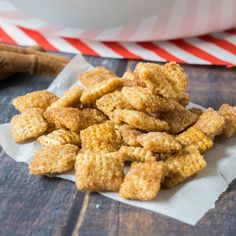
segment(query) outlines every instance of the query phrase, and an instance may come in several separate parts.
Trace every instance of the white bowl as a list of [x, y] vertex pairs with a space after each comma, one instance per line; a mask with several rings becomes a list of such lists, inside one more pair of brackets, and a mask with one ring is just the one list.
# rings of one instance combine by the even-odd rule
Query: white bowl
[[41, 31], [47, 33], [49, 29], [51, 33], [63, 36], [72, 37], [79, 37], [85, 39], [113, 41], [138, 41], [161, 40], [179, 38], [193, 36], [226, 29], [236, 26], [236, 0], [40, 0], [36, 1], [28, 0], [9, 0], [20, 12], [36, 18], [40, 19], [41, 25], [37, 22], [35, 25], [33, 20], [18, 20], [20, 25], [26, 25], [31, 28], [36, 28]]

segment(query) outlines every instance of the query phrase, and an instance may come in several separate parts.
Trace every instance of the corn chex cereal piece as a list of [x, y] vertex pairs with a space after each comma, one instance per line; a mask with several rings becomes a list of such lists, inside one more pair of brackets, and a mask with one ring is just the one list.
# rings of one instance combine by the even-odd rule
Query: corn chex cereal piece
[[113, 79], [109, 79], [100, 83], [96, 86], [84, 91], [82, 94], [80, 99], [82, 104], [93, 104], [97, 101], [96, 100], [100, 98], [106, 94], [112, 92], [117, 89], [123, 85], [123, 81], [119, 78], [111, 78]]
[[197, 148], [192, 146], [189, 146], [189, 148], [179, 153], [170, 156], [165, 159], [165, 163], [167, 164], [168, 169], [168, 173], [165, 180], [164, 185], [168, 187], [169, 188], [173, 187], [184, 181], [188, 178], [193, 176], [200, 172], [200, 171], [206, 167], [206, 163], [203, 157]]
[[64, 172], [69, 170], [73, 168], [75, 163], [77, 153], [78, 153], [79, 149], [76, 145], [67, 144], [65, 145], [51, 147], [53, 146], [44, 146], [40, 147], [33, 157], [29, 165], [29, 169], [31, 174], [35, 175], [46, 174], [56, 174]]
[[225, 122], [224, 118], [211, 108], [208, 108], [199, 118], [195, 125], [193, 126], [195, 127], [202, 131], [204, 133], [209, 137], [213, 138], [217, 135], [221, 134], [225, 124]]
[[43, 110], [39, 108], [33, 108], [31, 109], [26, 111], [21, 114], [17, 115], [14, 116], [11, 120], [11, 129], [12, 135], [15, 141], [15, 142], [19, 143], [27, 141], [31, 139], [39, 137], [47, 131], [48, 125], [46, 121], [44, 120], [43, 115]]
[[110, 121], [104, 122], [106, 123], [95, 125], [89, 126], [89, 127], [81, 131], [80, 135], [81, 139], [82, 146], [82, 150], [85, 151], [87, 150], [95, 152], [112, 152], [118, 150], [120, 143], [117, 142], [117, 136], [113, 123]]
[[151, 116], [139, 111], [123, 109], [116, 109], [113, 114], [113, 118], [114, 122], [119, 123], [123, 122], [128, 124], [134, 127], [135, 128], [147, 131], [167, 131], [169, 128], [168, 124], [164, 121], [163, 121]]
[[182, 107], [181, 107], [169, 112], [165, 112], [161, 113], [158, 117], [163, 120], [167, 122], [170, 127], [170, 132], [174, 134], [177, 134], [183, 131], [193, 124], [197, 121], [198, 117], [197, 115]]
[[133, 162], [135, 163], [132, 163], [128, 173], [125, 178], [120, 188], [119, 195], [124, 198], [130, 199], [143, 200], [149, 200], [154, 199], [157, 195], [160, 189], [160, 185], [162, 180], [165, 175], [166, 171], [165, 164], [162, 162], [151, 162], [139, 163]]
[[107, 119], [107, 117], [99, 110], [95, 108], [84, 108], [80, 110], [81, 115], [81, 119], [80, 122], [81, 130], [82, 130], [92, 125], [102, 123], [106, 121]]
[[162, 66], [156, 64], [148, 63], [143, 63], [141, 62], [137, 64], [135, 68], [134, 73], [135, 78], [139, 80], [145, 84], [149, 89], [151, 89], [154, 93], [162, 95], [163, 97], [168, 98], [177, 99], [178, 95], [178, 91], [176, 91], [174, 86], [172, 82], [168, 80], [168, 76], [164, 73], [163, 72]]
[[46, 90], [40, 90], [42, 91], [37, 91], [29, 93], [25, 94], [27, 95], [19, 96], [17, 97], [12, 100], [12, 103], [17, 110], [22, 113], [23, 112], [29, 109], [34, 108], [40, 108], [44, 110], [46, 110], [48, 106], [49, 106], [55, 101], [59, 98], [58, 97], [52, 93]]
[[213, 143], [212, 139], [207, 136], [200, 130], [195, 127], [190, 127], [184, 132], [178, 135], [177, 135], [176, 139], [184, 146], [187, 146], [192, 145], [196, 146], [200, 153], [203, 153], [210, 149], [213, 145]]
[[233, 107], [228, 104], [222, 104], [219, 110], [219, 114], [224, 117], [225, 121], [225, 123], [222, 134], [223, 135], [227, 137], [229, 137], [233, 136], [236, 132], [236, 107]]
[[142, 132], [141, 131], [136, 129], [131, 126], [127, 125], [122, 125], [119, 129], [120, 132], [123, 139], [125, 143], [131, 146], [140, 146], [140, 145], [137, 140], [138, 135], [142, 134]]
[[77, 108], [65, 107], [59, 107], [55, 108], [52, 108], [45, 111], [44, 116], [49, 123], [54, 124], [55, 124], [56, 128], [61, 129], [66, 129], [71, 131], [78, 132], [81, 130], [86, 128], [91, 125], [103, 122], [107, 119], [106, 118], [99, 110], [90, 108], [85, 108], [81, 110]]
[[86, 88], [90, 88], [95, 87], [99, 84], [109, 79], [114, 78], [118, 78], [116, 74], [109, 70], [104, 67], [96, 67], [82, 74], [78, 77], [78, 80], [82, 82], [82, 83]]
[[188, 84], [188, 78], [183, 69], [180, 65], [175, 62], [168, 62], [170, 63], [166, 63], [162, 68], [164, 73], [165, 73], [175, 86], [175, 89], [180, 92], [184, 92], [187, 88]]
[[159, 156], [156, 154], [155, 154], [149, 150], [143, 149], [145, 148], [130, 146], [122, 146], [119, 151], [123, 155], [123, 159], [124, 161], [133, 162], [142, 162], [151, 161], [155, 161], [157, 160]]
[[126, 87], [133, 87], [138, 86], [145, 87], [145, 84], [141, 82], [141, 81], [136, 78], [135, 78], [133, 73], [129, 71], [126, 71], [122, 77], [123, 81], [123, 86]]
[[80, 129], [80, 114], [81, 114], [80, 110], [76, 108], [64, 107], [58, 107], [56, 108], [52, 108], [45, 111], [44, 116], [48, 122], [48, 123], [53, 124], [55, 124], [56, 128], [61, 129], [67, 129], [71, 131], [78, 132]]
[[140, 111], [145, 111], [150, 113], [154, 113], [160, 111], [167, 111], [174, 110], [176, 105], [176, 101], [164, 98], [154, 94], [152, 90], [138, 86], [134, 87], [123, 87], [121, 91], [126, 100], [136, 109]]
[[111, 93], [109, 93], [107, 94], [102, 97], [96, 101], [97, 108], [101, 110], [104, 114], [110, 117], [115, 109], [132, 109], [132, 107], [129, 102], [128, 102], [120, 91], [115, 91]]
[[199, 117], [202, 115], [203, 111], [199, 108], [194, 107], [187, 110], [189, 110], [189, 111], [195, 114]]
[[137, 137], [137, 141], [146, 149], [154, 152], [163, 153], [171, 153], [176, 151], [181, 150], [182, 146], [181, 145], [176, 139], [175, 137], [166, 133], [160, 132], [148, 132], [150, 133], [140, 135]]
[[77, 106], [80, 102], [80, 98], [83, 91], [83, 89], [79, 86], [75, 86], [73, 87], [67, 91], [64, 92], [64, 96], [61, 98], [52, 103], [50, 107], [48, 108], [65, 107], [73, 107]]
[[80, 135], [77, 133], [70, 131], [69, 131], [62, 129], [58, 129], [60, 130], [55, 130], [52, 132], [46, 135], [40, 136], [37, 140], [41, 145], [46, 146], [58, 146], [67, 144], [71, 144], [80, 145]]
[[123, 172], [124, 166], [123, 160], [121, 154], [117, 152], [105, 153], [96, 153], [88, 151], [77, 155], [75, 167], [76, 171], [75, 178], [76, 176], [76, 185], [78, 190], [99, 191], [111, 191], [118, 192], [121, 184], [122, 184], [124, 177], [124, 170]]

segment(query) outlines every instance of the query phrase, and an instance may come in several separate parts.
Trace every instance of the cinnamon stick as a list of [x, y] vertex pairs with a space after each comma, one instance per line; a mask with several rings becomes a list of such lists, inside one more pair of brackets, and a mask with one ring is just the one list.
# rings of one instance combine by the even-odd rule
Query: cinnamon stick
[[65, 67], [66, 63], [63, 61], [59, 61], [53, 60], [49, 57], [42, 56], [38, 54], [27, 54], [19, 53], [8, 51], [0, 51], [0, 80], [10, 75], [12, 75], [16, 73], [21, 73], [19, 72], [35, 75], [43, 75], [51, 77], [56, 77], [61, 70]]
[[31, 48], [26, 48], [14, 45], [7, 44], [3, 43], [0, 43], [0, 51], [9, 52], [17, 53], [21, 54], [25, 54], [30, 55], [28, 54], [37, 55], [46, 58], [50, 59], [51, 60], [64, 63], [68, 63], [70, 60], [70, 59], [65, 57], [53, 54], [51, 54], [37, 50], [35, 50]]

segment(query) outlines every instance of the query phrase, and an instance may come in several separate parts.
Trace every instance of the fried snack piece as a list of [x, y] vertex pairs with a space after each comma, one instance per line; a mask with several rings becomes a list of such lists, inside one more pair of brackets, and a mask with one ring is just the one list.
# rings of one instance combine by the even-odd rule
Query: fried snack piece
[[199, 118], [195, 125], [193, 126], [197, 128], [207, 135], [208, 137], [213, 138], [217, 135], [221, 134], [225, 124], [225, 122], [224, 118], [211, 108], [208, 108]]
[[93, 104], [97, 101], [96, 100], [100, 98], [106, 94], [112, 92], [117, 89], [123, 85], [123, 83], [122, 79], [116, 78], [111, 78], [100, 83], [96, 86], [84, 91], [80, 99], [82, 104]]
[[119, 151], [123, 156], [123, 160], [129, 162], [139, 162], [154, 161], [158, 161], [156, 160], [160, 157], [158, 155], [154, 153], [149, 150], [143, 149], [145, 148], [130, 146], [122, 146]]
[[140, 146], [140, 145], [137, 141], [137, 136], [143, 133], [141, 131], [136, 129], [131, 126], [127, 125], [123, 125], [117, 130], [119, 130], [123, 139], [125, 143], [131, 146]]
[[134, 72], [135, 79], [139, 80], [140, 81], [145, 84], [147, 88], [151, 89], [154, 93], [159, 94], [166, 98], [168, 98], [177, 99], [178, 95], [178, 91], [176, 91], [174, 86], [172, 82], [170, 81], [168, 77], [163, 71], [162, 66], [156, 64], [150, 63], [143, 63], [141, 62], [136, 65]]
[[48, 108], [64, 107], [73, 107], [77, 106], [80, 102], [80, 98], [82, 94], [83, 90], [80, 86], [75, 86], [73, 87], [67, 91], [64, 92], [64, 96], [51, 104], [52, 105]]
[[109, 93], [107, 94], [102, 97], [96, 101], [97, 108], [101, 110], [104, 114], [110, 117], [112, 116], [114, 110], [117, 109], [132, 109], [132, 107], [129, 102], [128, 102], [120, 91], [115, 91], [111, 93]]
[[76, 108], [64, 107], [58, 107], [56, 108], [52, 108], [45, 111], [44, 116], [48, 122], [48, 123], [53, 124], [55, 124], [56, 128], [61, 129], [67, 129], [71, 131], [77, 132], [80, 131], [81, 128], [80, 123], [81, 118], [81, 114], [80, 110]]
[[125, 87], [133, 87], [138, 86], [145, 87], [145, 84], [140, 81], [137, 78], [136, 80], [132, 72], [128, 71], [126, 71], [122, 77], [124, 85], [123, 83], [124, 88]]
[[188, 83], [188, 78], [183, 69], [180, 65], [175, 62], [170, 62], [168, 63], [167, 63], [162, 67], [163, 71], [168, 77], [171, 82], [172, 80], [172, 84], [174, 84], [175, 90], [179, 92], [179, 93], [183, 92], [187, 89]]
[[181, 152], [174, 154], [170, 156], [165, 159], [165, 163], [167, 164], [168, 169], [168, 173], [165, 179], [164, 185], [169, 188], [173, 187], [184, 181], [188, 178], [195, 175], [200, 172], [200, 171], [206, 167], [206, 162], [201, 154], [197, 148], [193, 146], [189, 146], [189, 147]]
[[154, 94], [152, 90], [138, 86], [134, 87], [123, 87], [121, 91], [126, 100], [136, 109], [140, 111], [145, 111], [149, 113], [154, 113], [160, 111], [167, 111], [174, 110], [176, 106], [176, 101], [164, 98]]
[[64, 172], [69, 170], [73, 168], [75, 163], [77, 153], [78, 153], [79, 149], [76, 145], [67, 144], [65, 145], [51, 147], [53, 146], [43, 146], [38, 149], [30, 163], [29, 166], [30, 173], [34, 175], [49, 174], [56, 174]]
[[52, 132], [46, 135], [40, 136], [37, 140], [41, 145], [46, 146], [59, 146], [67, 144], [71, 144], [80, 145], [80, 135], [77, 133], [70, 131], [69, 131], [62, 129], [58, 129], [60, 130], [55, 130]]
[[37, 91], [29, 93], [25, 94], [27, 95], [19, 96], [17, 97], [12, 100], [12, 103], [17, 110], [22, 113], [23, 112], [29, 109], [34, 108], [40, 108], [44, 110], [46, 110], [48, 106], [49, 106], [58, 99], [58, 97], [52, 93], [46, 90], [40, 90], [42, 91]]
[[175, 137], [166, 133], [160, 132], [148, 132], [150, 133], [140, 135], [137, 137], [137, 141], [146, 149], [154, 152], [161, 153], [172, 153], [182, 149], [182, 147], [178, 140], [177, 142]]
[[77, 155], [75, 167], [76, 171], [75, 178], [76, 176], [76, 186], [78, 190], [99, 191], [111, 191], [115, 192], [119, 191], [120, 185], [122, 184], [124, 177], [124, 165], [123, 161], [122, 156], [119, 152], [105, 153], [96, 153], [87, 151]]
[[195, 127], [190, 127], [184, 132], [176, 136], [176, 138], [182, 145], [186, 147], [187, 146], [192, 145], [196, 146], [200, 153], [203, 153], [210, 149], [213, 145], [213, 143], [212, 139], [207, 136], [200, 130]]
[[107, 117], [99, 110], [95, 108], [82, 108], [80, 112], [81, 114], [81, 118], [80, 122], [81, 130], [82, 130], [90, 126], [95, 124], [99, 124], [105, 122], [107, 119]]
[[166, 173], [165, 163], [161, 162], [151, 162], [139, 163], [135, 162], [133, 163], [132, 163], [128, 173], [125, 178], [123, 183], [120, 188], [119, 195], [124, 198], [130, 199], [143, 200], [149, 200], [154, 199], [157, 195], [160, 189], [160, 185], [162, 180]]
[[57, 129], [66, 129], [71, 131], [78, 132], [86, 128], [91, 125], [103, 122], [107, 119], [106, 118], [99, 110], [90, 108], [85, 108], [81, 110], [77, 108], [65, 107], [58, 107], [56, 108], [52, 108], [45, 111], [44, 116], [48, 122], [55, 125]]
[[167, 131], [169, 128], [168, 124], [164, 121], [163, 121], [151, 116], [139, 111], [123, 109], [116, 109], [113, 114], [113, 119], [116, 123], [120, 123], [123, 122], [128, 124], [138, 129], [148, 131]]
[[190, 100], [190, 97], [188, 93], [184, 92], [179, 94], [177, 99], [180, 104], [185, 107], [189, 104]]
[[79, 76], [78, 75], [78, 80], [81, 81], [84, 86], [89, 89], [90, 88], [95, 87], [99, 84], [112, 78], [118, 78], [116, 74], [109, 70], [104, 67], [96, 67], [84, 73]]
[[222, 104], [220, 108], [219, 109], [218, 113], [225, 118], [225, 123], [222, 134], [223, 135], [227, 137], [229, 137], [233, 136], [236, 132], [236, 107], [233, 107], [228, 104]]
[[43, 110], [39, 108], [33, 108], [31, 109], [26, 111], [21, 114], [17, 115], [14, 116], [11, 120], [11, 130], [13, 138], [17, 143], [21, 143], [40, 136], [46, 132], [48, 127], [47, 123], [43, 117]]
[[197, 115], [191, 112], [183, 107], [178, 107], [178, 108], [172, 111], [168, 112], [164, 112], [160, 114], [159, 115], [158, 117], [163, 120], [167, 122], [170, 127], [170, 132], [174, 134], [177, 134], [183, 131], [193, 124], [197, 121], [198, 117]]
[[189, 111], [195, 114], [199, 117], [202, 115], [203, 111], [199, 108], [194, 107], [187, 110], [189, 110]]
[[115, 130], [114, 125], [111, 121], [104, 122], [106, 123], [95, 125], [90, 126], [86, 129], [82, 130], [80, 134], [82, 146], [82, 150], [84, 151], [88, 150], [94, 152], [113, 152], [117, 150], [121, 144], [118, 141], [117, 135]]

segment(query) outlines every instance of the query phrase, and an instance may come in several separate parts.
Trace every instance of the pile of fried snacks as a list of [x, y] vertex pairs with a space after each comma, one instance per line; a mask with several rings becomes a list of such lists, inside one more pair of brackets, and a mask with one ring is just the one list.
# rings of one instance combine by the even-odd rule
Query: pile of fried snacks
[[[76, 184], [77, 190], [119, 192], [120, 196], [127, 199], [150, 200], [155, 198], [161, 188], [171, 188], [194, 176], [207, 166], [203, 154], [213, 146], [215, 136], [219, 135], [230, 137], [236, 133], [236, 108], [224, 103], [217, 112], [210, 107], [204, 111], [197, 108], [186, 109], [189, 102], [189, 95], [186, 91], [188, 84], [188, 78], [183, 69], [177, 64], [173, 62], [162, 65], [139, 62], [133, 72], [126, 72], [122, 78], [103, 67], [97, 67], [77, 77], [87, 89], [75, 86], [65, 92], [61, 98], [46, 90], [32, 92], [16, 98], [11, 102], [20, 113], [12, 118], [11, 123], [12, 135], [16, 143], [22, 143], [36, 139], [41, 146], [34, 155], [29, 165], [30, 174], [37, 175], [56, 174], [75, 169]], [[124, 165], [130, 164], [127, 174], [124, 173]]]

